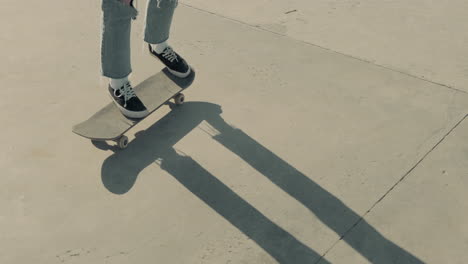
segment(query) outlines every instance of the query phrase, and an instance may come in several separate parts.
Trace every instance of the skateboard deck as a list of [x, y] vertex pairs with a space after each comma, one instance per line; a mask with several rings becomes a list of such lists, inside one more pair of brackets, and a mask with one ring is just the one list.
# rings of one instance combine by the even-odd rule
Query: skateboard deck
[[174, 76], [166, 69], [147, 79], [141, 83], [134, 87], [135, 92], [148, 109], [149, 114], [145, 117], [141, 119], [135, 119], [129, 118], [123, 115], [118, 108], [112, 101], [86, 120], [73, 126], [72, 131], [76, 134], [94, 141], [101, 141], [112, 140], [117, 142], [120, 148], [125, 148], [128, 143], [128, 139], [124, 134], [130, 129], [142, 121], [152, 113], [170, 100], [174, 98], [176, 105], [182, 104], [184, 100], [184, 96], [181, 92], [190, 86], [194, 79], [195, 72], [192, 70], [191, 74], [187, 77], [182, 79]]

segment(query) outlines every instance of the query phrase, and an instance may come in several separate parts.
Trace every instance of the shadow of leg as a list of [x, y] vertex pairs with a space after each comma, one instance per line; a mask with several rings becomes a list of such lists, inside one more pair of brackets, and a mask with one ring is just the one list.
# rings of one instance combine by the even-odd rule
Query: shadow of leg
[[[218, 115], [206, 121], [220, 134], [212, 135], [214, 139], [241, 158], [287, 193], [305, 206], [321, 220], [326, 225], [340, 236], [347, 243], [368, 260], [373, 263], [397, 263], [401, 264], [405, 263], [423, 263], [422, 261], [383, 236], [356, 213], [336, 197], [289, 164], [257, 142], [242, 131], [234, 128], [229, 125]], [[346, 236], [347, 232], [359, 221], [362, 236]]]
[[313, 263], [321, 257], [318, 254], [299, 241], [286, 231], [271, 221], [206, 170], [189, 157], [178, 155], [172, 148], [162, 154], [162, 161], [160, 166], [178, 180], [185, 187], [219, 214], [254, 241], [280, 263], [295, 264]]

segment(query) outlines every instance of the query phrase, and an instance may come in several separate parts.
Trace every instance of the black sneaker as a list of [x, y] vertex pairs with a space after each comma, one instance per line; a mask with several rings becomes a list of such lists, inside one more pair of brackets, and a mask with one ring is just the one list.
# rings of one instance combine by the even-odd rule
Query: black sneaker
[[118, 107], [122, 113], [126, 116], [130, 118], [143, 118], [149, 114], [147, 109], [141, 101], [136, 95], [132, 87], [129, 82], [128, 82], [118, 89], [114, 89], [109, 85], [108, 89], [111, 97]]
[[190, 67], [182, 57], [178, 54], [170, 47], [166, 47], [162, 53], [160, 54], [156, 53], [152, 48], [153, 47], [149, 44], [148, 43], [150, 53], [157, 58], [164, 64], [165, 64], [169, 71], [174, 75], [180, 78], [184, 78], [188, 76], [191, 72], [191, 68]]

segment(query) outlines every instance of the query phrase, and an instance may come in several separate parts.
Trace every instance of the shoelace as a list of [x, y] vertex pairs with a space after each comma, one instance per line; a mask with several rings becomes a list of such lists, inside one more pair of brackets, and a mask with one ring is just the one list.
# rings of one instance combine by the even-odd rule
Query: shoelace
[[166, 48], [163, 52], [162, 56], [171, 62], [175, 61], [174, 60], [178, 61], [178, 58], [176, 54], [172, 49], [173, 48], [167, 47], [169, 48]]
[[118, 95], [116, 94], [117, 90], [114, 91], [114, 95], [117, 97], [125, 96], [124, 97], [125, 104], [124, 107], [128, 104], [126, 104], [131, 98], [136, 97], [136, 95], [134, 91], [129, 82], [127, 82], [124, 86], [118, 89], [118, 90], [120, 94]]

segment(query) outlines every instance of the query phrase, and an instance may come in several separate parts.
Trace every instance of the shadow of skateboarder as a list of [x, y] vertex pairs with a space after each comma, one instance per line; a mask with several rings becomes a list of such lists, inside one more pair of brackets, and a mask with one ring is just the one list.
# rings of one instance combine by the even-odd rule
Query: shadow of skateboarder
[[[171, 175], [186, 188], [255, 242], [280, 263], [296, 264], [313, 263], [329, 263], [321, 255], [298, 240], [289, 233], [271, 221], [190, 157], [176, 152], [174, 145], [204, 121], [219, 133], [212, 133], [212, 138], [241, 158], [276, 185], [305, 206], [328, 227], [339, 235], [341, 239], [372, 263], [423, 263], [422, 261], [383, 236], [364, 219], [337, 198], [309, 178], [240, 130], [229, 125], [221, 116], [222, 111], [219, 105], [203, 102], [186, 102], [183, 107], [174, 109], [148, 129], [138, 134], [125, 151], [116, 152], [104, 161], [102, 168], [102, 182], [109, 191], [116, 194], [124, 194], [132, 188], [140, 172], [153, 163], [157, 164]], [[354, 226], [359, 226], [360, 235], [347, 235]]]

